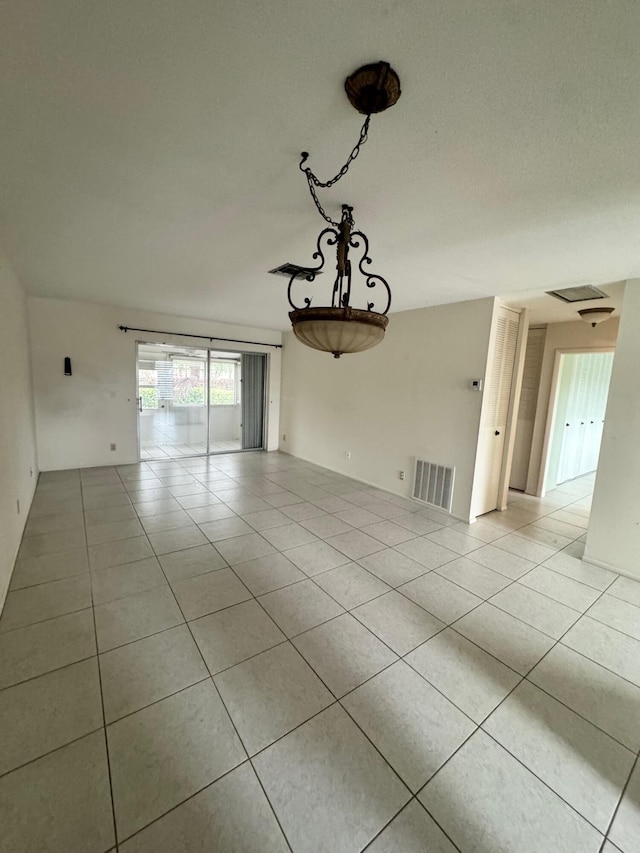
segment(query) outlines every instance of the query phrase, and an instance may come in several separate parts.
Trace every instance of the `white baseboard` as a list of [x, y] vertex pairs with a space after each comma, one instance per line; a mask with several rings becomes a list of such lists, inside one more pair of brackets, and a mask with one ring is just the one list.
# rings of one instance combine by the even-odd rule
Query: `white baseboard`
[[[371, 487], [405, 499], [411, 501], [413, 500], [412, 496], [393, 491], [384, 487], [377, 483], [362, 479], [353, 475], [328, 466], [312, 459], [294, 454], [279, 447], [280, 452], [291, 456], [296, 459], [312, 464], [347, 478]], [[466, 524], [470, 523], [469, 520], [434, 506], [432, 507], [419, 501], [414, 501], [417, 505], [426, 509], [433, 509], [433, 511], [441, 513]]]
[[640, 574], [635, 574], [628, 570], [609, 563], [591, 558], [586, 555], [582, 557], [582, 562], [608, 571], [640, 582]]
[[0, 589], [0, 614], [2, 613], [12, 580], [24, 532], [34, 497], [40, 472], [38, 468], [35, 473], [28, 498], [28, 506], [25, 511], [21, 513], [22, 520], [18, 537], [14, 544], [13, 555], [9, 562], [11, 568], [5, 584]]

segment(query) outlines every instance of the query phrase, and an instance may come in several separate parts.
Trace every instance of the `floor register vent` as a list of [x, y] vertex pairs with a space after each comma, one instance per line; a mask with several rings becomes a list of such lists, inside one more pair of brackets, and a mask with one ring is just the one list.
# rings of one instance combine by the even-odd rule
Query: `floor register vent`
[[455, 472], [455, 468], [440, 465], [416, 458], [413, 498], [422, 502], [449, 512], [451, 511]]

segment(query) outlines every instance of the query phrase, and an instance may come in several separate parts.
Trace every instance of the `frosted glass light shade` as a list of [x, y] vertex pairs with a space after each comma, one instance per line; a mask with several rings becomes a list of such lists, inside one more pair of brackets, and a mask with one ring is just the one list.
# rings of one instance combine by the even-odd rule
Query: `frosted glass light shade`
[[615, 308], [603, 306], [601, 307], [578, 310], [578, 312], [582, 320], [590, 324], [594, 327], [598, 324], [609, 319]]
[[348, 308], [317, 307], [293, 310], [289, 314], [295, 336], [304, 344], [319, 351], [330, 352], [338, 359], [343, 353], [352, 353], [364, 351], [377, 345], [383, 340], [388, 321], [388, 316], [371, 311]]

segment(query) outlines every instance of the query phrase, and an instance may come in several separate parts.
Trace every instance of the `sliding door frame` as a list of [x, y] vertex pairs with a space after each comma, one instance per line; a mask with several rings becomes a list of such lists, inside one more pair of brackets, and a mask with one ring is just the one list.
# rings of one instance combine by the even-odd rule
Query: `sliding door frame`
[[[210, 382], [212, 353], [230, 352], [230, 349], [218, 349], [214, 347], [177, 343], [176, 347], [203, 351], [207, 352], [205, 373], [206, 395], [206, 454], [195, 454], [168, 458], [196, 458], [203, 455], [207, 457], [232, 453], [253, 452], [266, 449], [266, 443], [269, 409], [267, 404], [268, 398], [271, 364], [270, 352], [234, 349], [233, 352], [239, 355], [246, 354], [263, 355], [266, 360], [262, 403], [263, 409], [263, 417], [261, 441], [261, 447], [245, 449], [241, 447], [235, 450], [211, 451], [211, 438], [210, 433], [211, 419]], [[141, 340], [136, 339], [135, 344], [136, 431], [138, 455], [138, 460], [143, 462], [141, 455], [141, 397], [139, 379], [139, 350], [141, 346], [152, 346], [156, 345], [170, 346], [172, 342]], [[242, 374], [239, 381], [242, 383]], [[241, 396], [243, 391], [241, 386]]]

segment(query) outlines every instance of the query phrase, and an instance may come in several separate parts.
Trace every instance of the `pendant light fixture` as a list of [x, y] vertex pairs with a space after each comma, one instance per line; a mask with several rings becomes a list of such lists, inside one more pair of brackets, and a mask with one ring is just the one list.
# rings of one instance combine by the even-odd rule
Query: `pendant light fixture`
[[[325, 182], [320, 181], [306, 164], [309, 154], [303, 151], [299, 168], [305, 173], [310, 193], [318, 211], [328, 224], [318, 236], [313, 259], [320, 262], [316, 266], [295, 268], [289, 280], [288, 299], [292, 309], [289, 314], [295, 336], [304, 344], [317, 350], [332, 353], [337, 359], [344, 353], [354, 353], [369, 349], [382, 341], [388, 322], [388, 313], [391, 303], [391, 291], [386, 279], [366, 269], [371, 263], [368, 239], [362, 231], [356, 230], [351, 206], [343, 204], [340, 221], [332, 220], [320, 203], [316, 188], [330, 188], [345, 175], [367, 139], [371, 115], [383, 111], [397, 102], [400, 95], [399, 77], [385, 61], [358, 68], [345, 82], [345, 91], [353, 107], [366, 116], [358, 142], [337, 175]], [[300, 300], [294, 302], [294, 290], [303, 282], [312, 283], [322, 271], [326, 261], [325, 252], [333, 246], [336, 252], [336, 271], [331, 297], [319, 305], [313, 304], [314, 296], [303, 295]], [[365, 279], [360, 285], [373, 291], [368, 296], [365, 289], [355, 294], [353, 277]], [[352, 270], [350, 250], [358, 254], [357, 268]]]
[[579, 310], [578, 312], [582, 320], [590, 324], [594, 327], [599, 324], [609, 319], [615, 309], [612, 307], [602, 306], [602, 307], [583, 309]]

